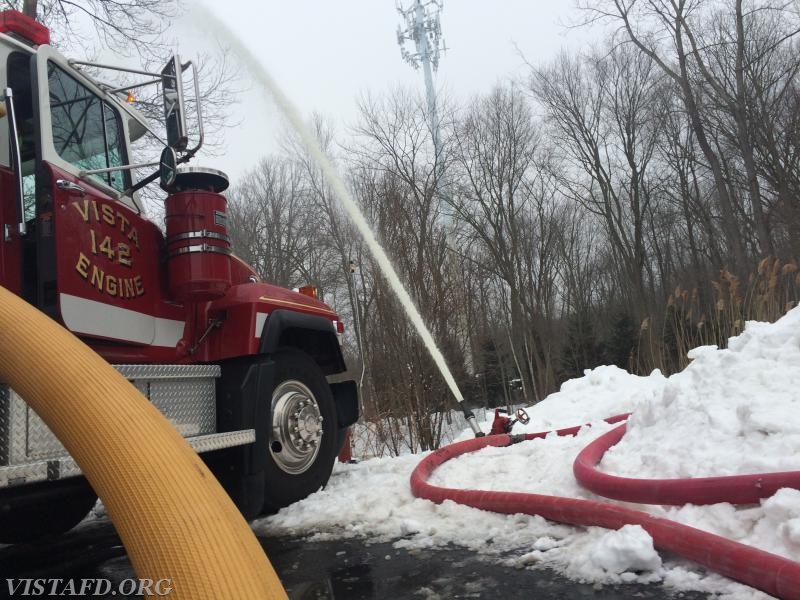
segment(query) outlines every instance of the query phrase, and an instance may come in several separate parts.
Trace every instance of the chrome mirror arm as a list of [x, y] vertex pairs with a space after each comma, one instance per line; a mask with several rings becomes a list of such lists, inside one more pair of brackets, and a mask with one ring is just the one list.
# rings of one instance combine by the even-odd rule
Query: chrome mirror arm
[[28, 232], [25, 221], [24, 206], [24, 199], [21, 152], [19, 141], [17, 124], [13, 99], [13, 90], [9, 87], [5, 89], [5, 103], [9, 126], [9, 134], [11, 151], [13, 164], [15, 175], [15, 189], [19, 214], [18, 231], [19, 235], [24, 235]]

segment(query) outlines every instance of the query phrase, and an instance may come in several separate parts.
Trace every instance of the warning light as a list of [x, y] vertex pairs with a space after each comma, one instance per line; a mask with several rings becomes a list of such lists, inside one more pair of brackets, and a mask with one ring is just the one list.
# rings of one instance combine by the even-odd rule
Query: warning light
[[126, 102], [130, 104], [134, 102], [135, 101], [135, 97], [133, 93], [129, 91], [127, 92], [126, 93]]
[[299, 288], [298, 292], [301, 294], [306, 295], [313, 298], [318, 298], [318, 292], [316, 287], [312, 285], [307, 285]]
[[33, 19], [15, 10], [7, 10], [0, 12], [0, 32], [12, 34], [21, 39], [36, 45], [40, 45], [49, 44], [50, 38], [48, 29]]

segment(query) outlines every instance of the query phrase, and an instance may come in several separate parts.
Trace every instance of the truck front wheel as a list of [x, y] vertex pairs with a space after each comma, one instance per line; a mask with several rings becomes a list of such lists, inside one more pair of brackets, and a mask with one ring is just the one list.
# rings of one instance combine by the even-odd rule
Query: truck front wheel
[[337, 451], [337, 421], [332, 392], [319, 367], [307, 354], [292, 348], [283, 348], [271, 356], [276, 365], [271, 387], [262, 396], [262, 401], [269, 402], [269, 422], [266, 426], [267, 458], [264, 472], [265, 484], [263, 512], [270, 513], [306, 497], [321, 488], [329, 479]]

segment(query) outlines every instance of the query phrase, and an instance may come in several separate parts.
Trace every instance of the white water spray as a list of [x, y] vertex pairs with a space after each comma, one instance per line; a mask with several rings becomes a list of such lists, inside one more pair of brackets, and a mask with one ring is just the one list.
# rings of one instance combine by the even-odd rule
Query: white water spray
[[[366, 242], [368, 247], [405, 310], [411, 322], [420, 336], [456, 400], [462, 404], [464, 399], [441, 353], [431, 335], [413, 301], [405, 289], [384, 250], [380, 245], [352, 196], [309, 130], [305, 126], [296, 109], [267, 71], [252, 53], [222, 21], [202, 6], [195, 6], [195, 16], [213, 23], [213, 29], [226, 37], [232, 48], [243, 61], [253, 77], [271, 94], [275, 102], [299, 135], [305, 147], [323, 171], [325, 177], [339, 199], [350, 218]], [[480, 432], [473, 416], [465, 408], [465, 413], [475, 434]]]

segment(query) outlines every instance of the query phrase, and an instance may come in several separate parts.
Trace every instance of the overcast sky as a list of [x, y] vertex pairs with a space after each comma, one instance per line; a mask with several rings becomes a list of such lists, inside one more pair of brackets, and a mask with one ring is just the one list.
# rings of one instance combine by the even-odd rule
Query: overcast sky
[[[396, 34], [401, 21], [393, 0], [227, 0], [220, 2], [202, 1], [246, 43], [306, 117], [316, 111], [333, 120], [342, 131], [357, 118], [357, 99], [363, 92], [384, 93], [401, 84], [424, 90], [423, 75], [402, 60]], [[497, 83], [524, 74], [524, 58], [536, 63], [550, 59], [563, 47], [574, 47], [586, 43], [587, 31], [566, 28], [577, 18], [571, 1], [509, 0], [445, 0], [440, 23], [447, 48], [434, 79], [437, 87], [459, 102], [489, 91]], [[233, 183], [265, 153], [278, 151], [276, 141], [281, 125], [276, 109], [259, 87], [250, 87], [234, 110], [241, 124], [226, 133], [226, 156], [203, 159], [203, 163], [227, 171]], [[190, 15], [179, 24], [182, 57], [189, 58], [205, 46], [212, 48], [218, 43], [196, 25], [191, 2], [186, 4]], [[403, 0], [407, 7], [415, 0]]]

